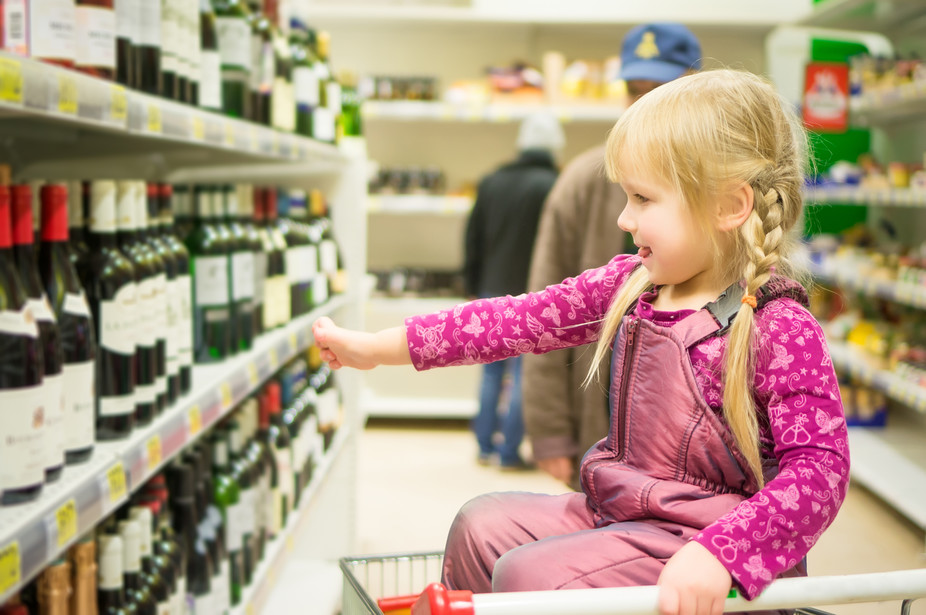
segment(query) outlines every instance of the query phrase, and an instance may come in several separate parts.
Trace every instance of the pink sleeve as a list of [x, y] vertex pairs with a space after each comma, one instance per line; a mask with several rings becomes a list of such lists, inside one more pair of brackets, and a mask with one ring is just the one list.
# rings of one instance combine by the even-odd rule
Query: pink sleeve
[[773, 441], [768, 443], [779, 464], [779, 473], [756, 494], [706, 528], [693, 539], [711, 551], [724, 565], [748, 599], [756, 597], [780, 574], [799, 563], [833, 520], [845, 497], [849, 478], [848, 435], [836, 376], [821, 328], [808, 311], [792, 300], [778, 300], [771, 303], [756, 315], [759, 332], [756, 379], [757, 397], [762, 402], [760, 424]]
[[555, 349], [582, 345], [597, 340], [600, 325], [614, 294], [640, 260], [636, 256], [619, 255], [605, 266], [591, 270], [535, 293], [478, 300], [458, 305], [452, 309], [408, 318], [405, 322], [409, 351], [414, 367], [419, 371], [436, 367], [486, 363], [526, 353], [541, 354]]

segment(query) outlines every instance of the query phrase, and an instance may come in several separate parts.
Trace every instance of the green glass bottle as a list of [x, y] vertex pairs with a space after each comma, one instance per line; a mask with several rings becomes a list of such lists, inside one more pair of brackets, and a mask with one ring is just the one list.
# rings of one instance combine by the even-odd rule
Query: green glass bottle
[[238, 193], [236, 186], [228, 185], [223, 188], [221, 197], [224, 204], [224, 225], [231, 233], [231, 242], [229, 280], [231, 284], [231, 317], [233, 325], [232, 336], [232, 343], [234, 351], [243, 351], [251, 348], [254, 337], [254, 253], [260, 249], [259, 243], [254, 242], [242, 223], [239, 211]]
[[240, 604], [243, 586], [243, 553], [240, 499], [240, 487], [232, 474], [230, 465], [228, 444], [225, 433], [217, 429], [210, 440], [212, 452], [212, 471], [213, 501], [222, 514], [225, 525], [225, 544], [231, 568], [231, 601], [233, 605]]
[[292, 66], [292, 76], [295, 104], [295, 132], [306, 137], [313, 137], [312, 121], [313, 113], [319, 102], [319, 82], [315, 66], [316, 58], [308, 43], [308, 30], [303, 22], [295, 18], [291, 20], [289, 41]]
[[222, 109], [225, 114], [234, 117], [250, 119], [252, 115], [249, 93], [249, 81], [252, 68], [252, 47], [250, 13], [244, 0], [213, 0], [213, 6], [216, 18], [216, 27], [222, 71]]
[[248, 93], [251, 103], [251, 121], [265, 125], [271, 125], [271, 113], [273, 81], [276, 72], [273, 44], [272, 23], [264, 11], [261, 0], [248, 0], [247, 4], [250, 12], [251, 42], [251, 70], [248, 82]]

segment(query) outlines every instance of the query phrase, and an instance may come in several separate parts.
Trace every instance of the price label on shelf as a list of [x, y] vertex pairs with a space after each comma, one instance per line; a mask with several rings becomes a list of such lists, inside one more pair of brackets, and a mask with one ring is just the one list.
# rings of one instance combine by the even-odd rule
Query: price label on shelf
[[23, 100], [23, 80], [21, 64], [18, 60], [7, 58], [0, 58], [0, 100], [11, 103], [18, 104], [22, 104]]
[[58, 111], [67, 114], [76, 115], [78, 111], [79, 102], [78, 95], [79, 97], [77, 82], [73, 76], [61, 73], [58, 77]]
[[147, 468], [149, 472], [152, 472], [158, 468], [162, 461], [162, 446], [160, 437], [158, 434], [154, 434], [146, 443], [147, 462]]
[[128, 114], [128, 101], [126, 91], [123, 86], [113, 85], [111, 88], [110, 111], [110, 116], [112, 120], [122, 122], [126, 121]]
[[251, 151], [256, 152], [260, 151], [260, 145], [259, 134], [256, 126], [249, 126], [249, 146]]
[[77, 535], [78, 529], [78, 515], [75, 500], [72, 498], [67, 501], [55, 511], [55, 525], [57, 532], [57, 548], [61, 549]]
[[120, 502], [125, 498], [127, 493], [126, 475], [122, 462], [118, 462], [109, 468], [105, 476], [107, 489], [109, 494], [108, 499], [111, 506]]
[[295, 353], [298, 349], [298, 337], [296, 333], [291, 333], [289, 337], [289, 346], [290, 354]]
[[235, 143], [235, 130], [234, 125], [230, 122], [224, 122], [224, 142], [226, 146], [230, 147], [234, 147]]
[[21, 582], [21, 561], [18, 541], [13, 541], [0, 549], [0, 595], [7, 593]]
[[147, 110], [147, 131], [156, 134], [161, 134], [163, 128], [161, 108], [155, 104], [149, 104]]
[[247, 366], [248, 380], [250, 387], [252, 388], [256, 387], [259, 383], [259, 374], [257, 366], [254, 362], [250, 362]]
[[278, 354], [276, 348], [270, 348], [268, 352], [268, 358], [271, 369], [274, 373], [278, 369], [279, 365], [279, 359]]
[[200, 433], [202, 429], [202, 414], [198, 405], [193, 405], [188, 412], [188, 427], [190, 436], [194, 437]]
[[221, 407], [223, 411], [228, 409], [232, 407], [233, 401], [233, 397], [231, 387], [228, 382], [223, 382], [220, 387]]

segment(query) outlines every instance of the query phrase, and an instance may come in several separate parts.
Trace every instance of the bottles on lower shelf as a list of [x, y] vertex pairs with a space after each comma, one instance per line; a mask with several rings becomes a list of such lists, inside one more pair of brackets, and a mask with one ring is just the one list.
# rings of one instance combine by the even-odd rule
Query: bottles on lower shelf
[[223, 615], [244, 602], [249, 588], [262, 582], [258, 568], [270, 555], [270, 547], [292, 527], [320, 462], [340, 422], [340, 400], [329, 370], [317, 363], [317, 349], [298, 355], [196, 443], [183, 451], [131, 496], [130, 500], [49, 566], [6, 605], [0, 606], [0, 613], [53, 613], [57, 615], [85, 615], [125, 613], [168, 615]]

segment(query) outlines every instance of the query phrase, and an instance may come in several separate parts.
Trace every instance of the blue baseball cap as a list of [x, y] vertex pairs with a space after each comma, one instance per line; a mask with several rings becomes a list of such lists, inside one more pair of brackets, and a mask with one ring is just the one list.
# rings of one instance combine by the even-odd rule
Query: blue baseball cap
[[624, 80], [645, 80], [666, 83], [684, 75], [687, 71], [701, 69], [702, 50], [699, 41], [687, 27], [674, 23], [654, 23], [634, 27], [625, 37], [622, 45], [620, 78]]

